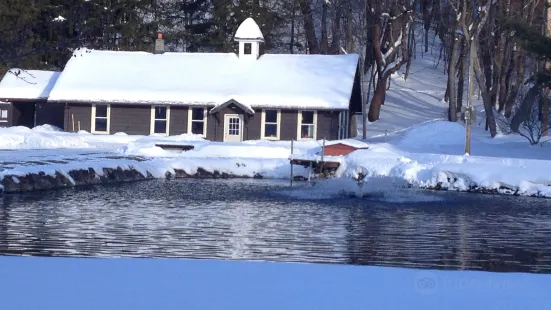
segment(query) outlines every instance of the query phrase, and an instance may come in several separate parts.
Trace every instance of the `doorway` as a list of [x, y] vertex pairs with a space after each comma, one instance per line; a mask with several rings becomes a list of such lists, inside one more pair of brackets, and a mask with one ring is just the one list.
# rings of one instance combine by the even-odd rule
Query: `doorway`
[[243, 140], [243, 115], [233, 114], [226, 114], [224, 117], [224, 137], [223, 142], [239, 142]]

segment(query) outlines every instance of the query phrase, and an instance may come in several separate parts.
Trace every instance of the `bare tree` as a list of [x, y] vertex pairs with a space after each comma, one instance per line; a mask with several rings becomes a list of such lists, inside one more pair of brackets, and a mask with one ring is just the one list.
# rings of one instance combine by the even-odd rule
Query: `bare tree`
[[508, 120], [508, 124], [511, 132], [521, 135], [529, 141], [532, 146], [541, 142], [542, 137], [546, 136], [546, 132], [547, 128], [545, 120], [549, 120], [549, 110], [545, 108], [549, 94], [549, 88], [538, 85], [533, 85], [528, 91], [522, 100], [517, 106], [514, 117]]
[[480, 34], [488, 19], [490, 10], [492, 6], [492, 0], [479, 1], [474, 3], [468, 0], [462, 0], [460, 15], [461, 31], [466, 43], [470, 49], [470, 53], [476, 56], [471, 58], [474, 62], [469, 65], [473, 66], [476, 79], [482, 95], [486, 116], [486, 121], [490, 131], [491, 136], [494, 137], [497, 133], [497, 127], [490, 92], [487, 86], [487, 79], [482, 69], [479, 51], [479, 44]]
[[376, 72], [377, 77], [375, 90], [370, 105], [368, 115], [368, 120], [372, 122], [379, 119], [380, 110], [385, 100], [388, 80], [391, 75], [401, 68], [404, 64], [408, 62], [410, 52], [408, 52], [408, 35], [412, 20], [410, 16], [413, 12], [410, 1], [405, 0], [397, 1], [390, 5], [390, 1], [382, 3], [380, 0], [368, 0], [370, 1], [366, 8], [366, 14], [369, 21], [368, 25], [371, 29], [371, 38], [373, 58], [377, 69]]

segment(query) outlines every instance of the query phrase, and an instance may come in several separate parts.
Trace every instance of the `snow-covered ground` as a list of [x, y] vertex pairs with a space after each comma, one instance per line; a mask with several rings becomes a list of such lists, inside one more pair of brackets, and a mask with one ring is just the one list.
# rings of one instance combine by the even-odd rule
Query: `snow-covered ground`
[[0, 257], [2, 309], [242, 309], [393, 309], [551, 309], [549, 290], [551, 279], [548, 275], [509, 273], [493, 273], [469, 271], [442, 271], [363, 266], [283, 263], [170, 259], [124, 259]]
[[[467, 190], [474, 187], [497, 190], [503, 192], [551, 197], [551, 160], [550, 144], [531, 146], [523, 138], [515, 136], [499, 136], [493, 139], [479, 127], [475, 128], [472, 143], [472, 156], [464, 156], [464, 128], [462, 124], [436, 120], [418, 125], [399, 133], [368, 139], [369, 149], [358, 150], [345, 157], [328, 159], [342, 162], [336, 176], [353, 179], [361, 170], [371, 177], [383, 177], [421, 187], [440, 187], [455, 190]], [[258, 174], [273, 178], [290, 178], [289, 158], [291, 154], [290, 142], [250, 141], [239, 143], [210, 142], [192, 135], [185, 135], [161, 138], [148, 136], [132, 136], [121, 134], [107, 136], [60, 132], [48, 127], [30, 129], [17, 127], [0, 130], [0, 149], [17, 149], [0, 151], [0, 175], [20, 175], [42, 171], [53, 174], [57, 171], [66, 172], [73, 169], [92, 168], [96, 169], [132, 166], [139, 171], [150, 172], [153, 176], [161, 178], [176, 168], [194, 174], [198, 168], [252, 177]], [[312, 158], [321, 148], [322, 141], [294, 142], [293, 156]], [[182, 153], [164, 150], [155, 146], [157, 142], [191, 144], [196, 149]], [[306, 170], [296, 167], [294, 175], [307, 174]]]

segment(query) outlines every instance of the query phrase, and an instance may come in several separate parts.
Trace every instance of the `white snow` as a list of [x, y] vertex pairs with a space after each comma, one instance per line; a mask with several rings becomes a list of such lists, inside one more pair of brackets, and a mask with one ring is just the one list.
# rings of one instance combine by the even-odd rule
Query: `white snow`
[[[56, 127], [45, 125], [47, 126], [41, 126], [30, 129], [26, 127], [19, 126], [7, 128], [0, 128], [0, 150], [13, 149], [48, 149], [71, 148], [91, 148], [91, 146], [83, 139], [77, 135], [61, 132]], [[11, 160], [18, 160], [17, 155]]]
[[62, 16], [59, 16], [55, 18], [51, 21], [58, 22], [62, 22], [66, 20], [67, 19]]
[[[371, 178], [387, 178], [398, 184], [405, 183], [422, 188], [439, 186], [446, 189], [463, 191], [475, 187], [525, 195], [551, 197], [551, 174], [551, 145], [533, 146], [515, 136], [501, 136], [492, 140], [482, 132], [474, 131], [471, 156], [464, 156], [464, 128], [461, 124], [442, 121], [435, 121], [417, 125], [400, 134], [389, 135], [386, 142], [373, 138], [368, 144], [352, 139], [337, 141], [327, 141], [326, 145], [341, 143], [358, 147], [369, 147], [342, 157], [325, 156], [325, 160], [341, 162], [337, 176], [346, 179], [354, 178], [360, 170]], [[259, 174], [269, 178], [290, 178], [291, 143], [287, 141], [249, 141], [238, 143], [209, 142], [196, 135], [183, 135], [169, 137], [118, 135], [95, 135], [60, 132], [46, 127], [31, 129], [20, 127], [0, 129], [0, 149], [72, 148], [72, 150], [54, 150], [38, 153], [21, 150], [13, 152], [0, 153], [0, 162], [13, 162], [0, 173], [0, 178], [4, 175], [23, 175], [27, 173], [43, 171], [54, 175], [56, 171], [65, 173], [73, 169], [92, 168], [99, 172], [103, 168], [114, 168], [119, 165], [149, 172], [156, 177], [163, 178], [166, 173], [179, 169], [194, 174], [198, 168], [252, 177]], [[320, 159], [319, 151], [324, 141], [294, 141], [293, 158]], [[161, 142], [165, 144], [178, 144], [193, 145], [195, 149], [185, 152], [166, 151], [154, 145]], [[304, 168], [295, 166], [295, 175], [308, 176], [308, 171]], [[28, 164], [35, 161], [50, 162], [47, 166]], [[136, 156], [145, 160], [136, 160]]]
[[347, 109], [359, 58], [358, 54], [336, 55], [306, 55], [264, 54], [255, 62], [241, 62], [234, 53], [166, 53], [157, 55], [143, 52], [103, 51], [80, 49], [73, 54], [50, 94], [49, 101], [139, 103], [150, 104], [183, 104], [205, 106], [214, 106], [233, 99], [247, 106], [261, 108]]
[[548, 290], [551, 285], [551, 277], [542, 274], [431, 270], [333, 264], [309, 264], [213, 260], [127, 258], [108, 259], [43, 257], [14, 257], [6, 256], [0, 258], [3, 271], [0, 287], [3, 293], [3, 306], [8, 309], [82, 309], [84, 305], [92, 309], [244, 309], [368, 309], [548, 309], [549, 303]]
[[259, 40], [263, 41], [264, 39], [263, 35], [259, 27], [255, 21], [252, 18], [248, 17], [250, 18], [245, 19], [238, 28], [235, 35], [235, 39], [238, 40]]
[[26, 70], [14, 68], [7, 71], [0, 83], [0, 99], [44, 99], [48, 98], [49, 94], [59, 75], [59, 72], [34, 70]]

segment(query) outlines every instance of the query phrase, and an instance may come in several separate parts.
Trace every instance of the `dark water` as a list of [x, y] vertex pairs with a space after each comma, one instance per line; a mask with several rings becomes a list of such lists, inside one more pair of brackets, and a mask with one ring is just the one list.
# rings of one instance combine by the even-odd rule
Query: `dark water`
[[179, 257], [314, 262], [449, 269], [551, 273], [551, 200], [534, 198], [420, 191], [388, 187], [376, 188], [372, 197], [359, 199], [338, 190], [342, 183], [319, 184], [314, 188], [289, 189], [286, 182], [258, 180], [165, 180], [157, 181], [36, 193], [22, 196], [14, 195], [0, 197], [0, 254], [11, 255], [77, 256], [114, 257], [124, 256], [141, 257]]

